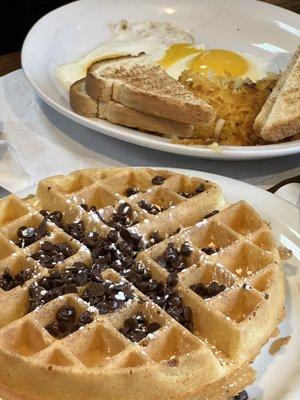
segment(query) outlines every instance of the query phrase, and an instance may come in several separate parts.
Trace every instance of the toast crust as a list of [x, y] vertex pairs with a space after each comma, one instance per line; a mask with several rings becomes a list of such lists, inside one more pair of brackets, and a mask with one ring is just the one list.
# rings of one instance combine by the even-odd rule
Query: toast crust
[[87, 117], [98, 117], [98, 101], [94, 99], [87, 94], [85, 90], [85, 79], [81, 79], [70, 86], [69, 97], [70, 105], [73, 111], [78, 114]]

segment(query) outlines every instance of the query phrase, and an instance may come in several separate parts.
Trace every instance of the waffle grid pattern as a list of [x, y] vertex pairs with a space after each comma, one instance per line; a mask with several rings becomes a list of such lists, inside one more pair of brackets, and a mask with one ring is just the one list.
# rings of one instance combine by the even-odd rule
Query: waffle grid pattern
[[[21, 361], [20, 368], [29, 361], [35, 370], [39, 367], [49, 372], [58, 370], [62, 373], [83, 371], [88, 376], [96, 376], [102, 386], [103, 396], [113, 400], [113, 393], [104, 380], [121, 370], [136, 377], [136, 385], [132, 392], [135, 396], [139, 393], [138, 386], [150, 371], [155, 371], [154, 379], [157, 385], [151, 398], [173, 398], [175, 391], [170, 389], [173, 383], [185, 383], [184, 375], [189, 368], [190, 378], [195, 379], [201, 373], [201, 383], [193, 383], [186, 395], [183, 388], [176, 396], [181, 399], [225, 399], [242, 385], [235, 382], [231, 392], [222, 385], [217, 398], [209, 390], [211, 383], [222, 379], [253, 359], [279, 322], [283, 302], [282, 275], [281, 263], [270, 229], [247, 203], [242, 202], [226, 207], [220, 188], [213, 183], [167, 171], [144, 169], [87, 170], [40, 181], [36, 196], [21, 200], [12, 195], [0, 201], [0, 275], [7, 268], [15, 275], [25, 268], [32, 268], [35, 276], [10, 291], [0, 290], [0, 364], [15, 357]], [[148, 241], [151, 233], [156, 230], [164, 240], [140, 252], [137, 258], [159, 282], [166, 283], [169, 272], [159, 263], [170, 242], [177, 248], [188, 241], [193, 251], [185, 260], [187, 266], [179, 273], [176, 289], [182, 297], [184, 304], [192, 309], [194, 329], [191, 333], [132, 285], [134, 298], [116, 312], [100, 316], [94, 308], [74, 294], [61, 296], [27, 314], [29, 305], [28, 288], [36, 280], [48, 275], [50, 271], [29, 256], [40, 249], [43, 238], [24, 248], [16, 246], [18, 228], [22, 226], [36, 227], [44, 220], [39, 210], [62, 211], [65, 225], [82, 219], [87, 231], [96, 231], [104, 238], [112, 228], [106, 223], [116, 214], [119, 204], [129, 203], [133, 211], [128, 221], [128, 229], [143, 236], [144, 241]], [[57, 310], [64, 305], [72, 305], [78, 314], [88, 309], [94, 316], [93, 322], [60, 340], [55, 339], [43, 328], [52, 321]], [[67, 234], [53, 223], [48, 221], [46, 240], [55, 243], [69, 243], [74, 254], [56, 265], [54, 269], [63, 270], [79, 261], [91, 266], [92, 260], [88, 248]], [[142, 313], [149, 322], [158, 322], [161, 328], [138, 343], [132, 343], [119, 332], [125, 320], [137, 313]], [[226, 290], [206, 300], [191, 290], [191, 286], [199, 283], [208, 284], [213, 281], [226, 285]], [[103, 278], [112, 282], [125, 281], [124, 277], [112, 269], [103, 271]], [[155, 216], [138, 205], [143, 200], [158, 206], [159, 211]], [[139, 193], [126, 197], [128, 187], [138, 187]], [[153, 185], [152, 180], [158, 175], [164, 178], [162, 184]], [[172, 383], [163, 391], [162, 386], [167, 375]], [[218, 249], [214, 254], [209, 255], [203, 250], [209, 247]], [[205, 188], [199, 195], [194, 192], [201, 183]], [[10, 376], [5, 376], [3, 384], [11, 385]], [[215, 210], [221, 211], [208, 218], [202, 219]], [[86, 210], [95, 205], [99, 213]], [[148, 399], [149, 394], [143, 393], [140, 399]], [[189, 199], [183, 193], [194, 193]], [[267, 322], [266, 315], [274, 315]], [[98, 398], [92, 393], [91, 399]]]

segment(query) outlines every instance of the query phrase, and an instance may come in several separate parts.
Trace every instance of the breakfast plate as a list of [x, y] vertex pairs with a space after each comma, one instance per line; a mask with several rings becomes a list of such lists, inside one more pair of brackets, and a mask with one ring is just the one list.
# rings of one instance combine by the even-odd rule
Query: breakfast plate
[[[257, 378], [253, 386], [247, 389], [250, 400], [298, 400], [300, 393], [300, 362], [299, 358], [300, 348], [298, 337], [300, 322], [298, 317], [300, 310], [300, 294], [299, 290], [300, 274], [300, 244], [298, 230], [299, 210], [293, 206], [270, 193], [251, 185], [225, 177], [197, 171], [178, 169], [170, 169], [176, 172], [183, 173], [187, 175], [205, 178], [219, 184], [223, 191], [226, 199], [230, 202], [236, 202], [243, 199], [250, 203], [260, 214], [264, 219], [270, 222], [278, 243], [285, 246], [293, 251], [293, 258], [285, 262], [285, 271], [287, 292], [286, 299], [286, 317], [279, 327], [280, 331], [279, 338], [291, 336], [289, 343], [273, 356], [269, 354], [270, 344], [276, 340], [275, 338], [265, 345], [254, 363], [254, 367], [257, 372]], [[35, 186], [16, 194], [20, 197], [25, 196], [36, 190]]]
[[55, 75], [58, 66], [74, 60], [90, 51], [109, 38], [111, 24], [116, 23], [124, 18], [131, 22], [152, 21], [167, 21], [185, 29], [194, 36], [196, 43], [204, 44], [208, 48], [227, 49], [243, 54], [249, 59], [261, 59], [272, 68], [284, 69], [292, 53], [299, 43], [299, 15], [268, 4], [252, 0], [214, 0], [209, 2], [192, 0], [187, 1], [173, 0], [166, 2], [155, 0], [141, 2], [126, 0], [118, 0], [113, 3], [103, 0], [81, 0], [59, 8], [48, 14], [35, 24], [25, 40], [22, 51], [22, 64], [25, 74], [39, 96], [52, 107], [67, 117], [83, 125], [112, 137], [143, 146], [173, 153], [205, 158], [224, 159], [253, 159], [277, 157], [296, 153], [300, 151], [300, 140], [274, 144], [251, 146], [220, 146], [216, 149], [207, 146], [175, 144], [169, 139], [117, 125], [99, 119], [82, 117], [71, 110], [66, 89], [59, 84]]

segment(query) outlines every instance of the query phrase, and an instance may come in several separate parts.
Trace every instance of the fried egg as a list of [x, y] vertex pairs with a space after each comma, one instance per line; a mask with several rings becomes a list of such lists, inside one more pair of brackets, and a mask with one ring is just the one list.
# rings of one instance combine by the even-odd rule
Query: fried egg
[[128, 55], [136, 56], [142, 53], [149, 55], [152, 60], [160, 65], [173, 79], [178, 79], [184, 70], [191, 70], [204, 75], [214, 74], [234, 78], [249, 78], [254, 81], [267, 75], [268, 64], [259, 58], [249, 55], [245, 55], [225, 49], [205, 49], [204, 45], [195, 45], [193, 36], [186, 31], [172, 24], [165, 22], [153, 22], [129, 23], [122, 19], [114, 28], [112, 39], [103, 43], [93, 51], [75, 61], [58, 67], [56, 74], [60, 82], [67, 87], [78, 80], [85, 77], [89, 66], [94, 62]]

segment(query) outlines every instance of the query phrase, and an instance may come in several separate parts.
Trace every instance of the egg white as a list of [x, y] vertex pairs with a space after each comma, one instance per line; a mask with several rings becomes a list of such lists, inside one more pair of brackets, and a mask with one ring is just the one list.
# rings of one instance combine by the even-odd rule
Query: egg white
[[75, 61], [58, 67], [56, 72], [56, 76], [63, 85], [68, 87], [76, 81], [85, 77], [88, 68], [93, 62], [113, 56], [122, 56], [129, 55], [136, 56], [141, 53], [148, 54], [155, 62], [163, 58], [167, 50], [172, 44], [185, 42], [193, 44], [193, 37], [184, 30], [166, 22], [145, 22], [134, 24], [130, 24], [125, 21], [126, 25], [122, 28], [124, 21], [121, 21], [115, 29], [113, 38], [103, 43], [93, 51]]

